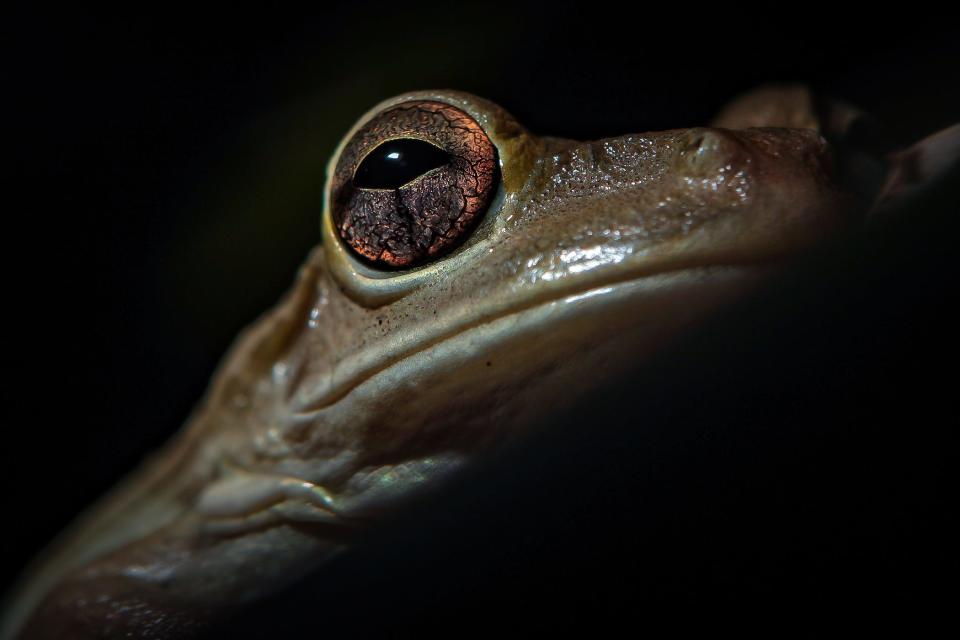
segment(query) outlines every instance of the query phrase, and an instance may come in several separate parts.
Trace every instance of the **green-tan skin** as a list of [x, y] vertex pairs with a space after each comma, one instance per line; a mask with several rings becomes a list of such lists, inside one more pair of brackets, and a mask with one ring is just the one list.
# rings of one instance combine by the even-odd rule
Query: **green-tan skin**
[[288, 296], [238, 338], [192, 418], [169, 445], [74, 524], [28, 574], [5, 610], [4, 637], [174, 637], [191, 634], [210, 618], [279, 589], [349, 546], [355, 531], [401, 508], [407, 499], [437, 485], [482, 453], [515, 439], [549, 415], [613, 379], [695, 321], [756, 283], [775, 263], [854, 220], [858, 211], [828, 176], [829, 151], [800, 91], [756, 93], [732, 105], [717, 121], [724, 128], [700, 128], [631, 135], [590, 142], [534, 137], [498, 106], [462, 92], [416, 92], [388, 100], [362, 117], [357, 126], [390, 106], [412, 99], [445, 101], [467, 112], [481, 125], [499, 152], [501, 190], [469, 239], [452, 254], [408, 272], [380, 272], [358, 261], [336, 236], [327, 201], [320, 244], [306, 260]]

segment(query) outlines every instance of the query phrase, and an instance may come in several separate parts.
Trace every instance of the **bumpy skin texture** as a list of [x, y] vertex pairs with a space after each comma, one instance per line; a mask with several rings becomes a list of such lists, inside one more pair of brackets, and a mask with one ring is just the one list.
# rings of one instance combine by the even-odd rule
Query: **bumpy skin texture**
[[[498, 172], [496, 149], [477, 122], [461, 110], [442, 103], [427, 101], [413, 101], [389, 110], [372, 120], [355, 134], [341, 155], [333, 177], [333, 214], [342, 239], [361, 256], [378, 265], [393, 267], [408, 267], [446, 252], [463, 239], [485, 210], [493, 195]], [[353, 186], [352, 178], [357, 167], [367, 153], [385, 141], [413, 137], [434, 143], [450, 155], [450, 163], [396, 189], [360, 189]]]
[[370, 270], [341, 240], [331, 211], [343, 182], [334, 173], [324, 218], [324, 245], [311, 253], [288, 297], [237, 340], [192, 419], [169, 446], [81, 520], [30, 576], [5, 629], [24, 628], [23, 637], [189, 637], [203, 622], [272, 592], [350, 546], [355, 530], [380, 520], [481, 454], [516, 439], [552, 411], [560, 411], [659, 348], [678, 332], [755, 282], [766, 264], [791, 254], [858, 218], [858, 210], [831, 181], [827, 145], [815, 130], [767, 127], [739, 130], [700, 128], [637, 134], [589, 142], [533, 137], [496, 105], [456, 92], [424, 92], [398, 97], [373, 110], [348, 137], [331, 167], [354, 166], [342, 154], [363, 153], [356, 135], [385, 111], [426, 102], [444, 102], [469, 115], [498, 149], [503, 196], [459, 249], [408, 272]]

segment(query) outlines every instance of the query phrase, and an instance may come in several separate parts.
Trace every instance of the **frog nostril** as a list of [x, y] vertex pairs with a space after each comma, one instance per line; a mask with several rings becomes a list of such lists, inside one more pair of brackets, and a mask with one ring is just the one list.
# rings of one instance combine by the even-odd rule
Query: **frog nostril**
[[690, 171], [697, 173], [712, 171], [735, 163], [742, 150], [740, 146], [731, 134], [722, 130], [702, 129], [694, 129], [689, 132], [684, 140], [679, 145], [679, 162]]
[[684, 151], [690, 153], [697, 153], [700, 149], [703, 144], [705, 137], [703, 134], [693, 136], [693, 138], [688, 144]]

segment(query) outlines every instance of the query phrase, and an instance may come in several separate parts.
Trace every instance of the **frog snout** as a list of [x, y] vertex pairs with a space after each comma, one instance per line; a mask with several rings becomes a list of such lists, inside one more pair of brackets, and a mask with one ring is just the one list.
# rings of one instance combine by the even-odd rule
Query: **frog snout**
[[832, 172], [830, 146], [820, 134], [812, 129], [786, 128], [753, 128], [738, 130], [715, 128], [696, 128], [688, 131], [678, 144], [675, 166], [679, 174], [688, 180], [709, 181], [720, 177], [738, 175], [746, 179], [770, 181], [779, 178], [790, 180], [802, 175], [830, 176]]
[[825, 138], [818, 132], [812, 129], [796, 128], [751, 128], [729, 133], [739, 136], [740, 140], [753, 151], [753, 156], [758, 160], [766, 162], [791, 163], [810, 169], [829, 173], [831, 162], [830, 146]]

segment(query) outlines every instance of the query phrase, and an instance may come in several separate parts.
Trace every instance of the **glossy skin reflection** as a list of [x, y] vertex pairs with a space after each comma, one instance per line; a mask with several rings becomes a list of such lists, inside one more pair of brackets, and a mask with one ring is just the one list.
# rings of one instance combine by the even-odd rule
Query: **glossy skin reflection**
[[[358, 529], [369, 528], [480, 455], [514, 441], [536, 424], [634, 366], [703, 316], [750, 288], [776, 263], [858, 219], [859, 211], [830, 178], [828, 145], [814, 128], [778, 128], [776, 118], [757, 128], [699, 128], [637, 134], [586, 142], [533, 136], [501, 108], [474, 96], [451, 92], [420, 92], [386, 101], [361, 118], [330, 160], [321, 245], [308, 257], [288, 297], [238, 338], [193, 417], [174, 441], [85, 517], [33, 571], [6, 614], [7, 633], [22, 627], [25, 637], [187, 637], [208, 620], [273, 592], [349, 548]], [[372, 152], [400, 153], [380, 145], [412, 138], [439, 148], [450, 159], [396, 186], [406, 175], [368, 175], [362, 167]]]

